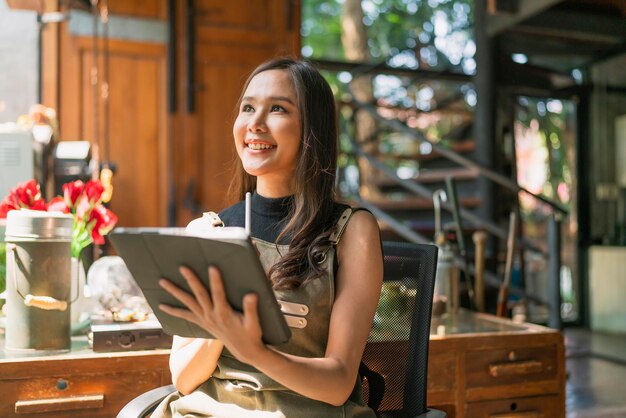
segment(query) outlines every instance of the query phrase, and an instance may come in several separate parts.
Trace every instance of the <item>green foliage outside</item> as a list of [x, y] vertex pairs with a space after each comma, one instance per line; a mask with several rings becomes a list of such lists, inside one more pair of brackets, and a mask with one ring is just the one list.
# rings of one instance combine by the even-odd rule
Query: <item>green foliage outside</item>
[[[554, 99], [519, 97], [517, 105], [515, 131], [516, 158], [518, 181], [521, 185], [536, 193], [541, 194], [559, 203], [567, 209], [569, 214], [563, 221], [561, 249], [561, 295], [563, 303], [560, 309], [564, 320], [575, 320], [578, 316], [577, 290], [579, 273], [577, 266], [577, 230], [576, 195], [577, 185], [573, 170], [576, 164], [575, 123], [575, 106], [573, 102]], [[547, 242], [547, 218], [551, 211], [547, 206], [520, 193], [520, 210], [523, 223], [525, 236], [541, 243]], [[539, 276], [545, 274], [546, 266], [537, 260], [527, 262], [526, 269], [527, 274]]]
[[[475, 46], [472, 33], [472, 0], [363, 0], [361, 4], [368, 38], [369, 53], [372, 63], [386, 62], [389, 66], [437, 71], [449, 71], [471, 74], [475, 71]], [[379, 106], [409, 109], [402, 122], [416, 122], [415, 129], [431, 141], [447, 145], [463, 138], [449, 136], [460, 126], [470, 123], [476, 97], [472, 84], [385, 74], [380, 74], [372, 79], [374, 98]], [[302, 55], [307, 58], [340, 61], [346, 61], [341, 39], [342, 29], [341, 22], [344, 0], [305, 0], [302, 5]], [[417, 141], [379, 125], [377, 142], [380, 154], [411, 155], [430, 151], [421, 147]], [[352, 78], [348, 72], [328, 72], [323, 72], [338, 99], [349, 98], [348, 85]], [[350, 151], [351, 121], [352, 115], [350, 109], [340, 109], [341, 149], [345, 152]], [[386, 162], [407, 177], [414, 175], [419, 169], [419, 165], [414, 161], [393, 158]], [[354, 159], [346, 153], [341, 155], [338, 162], [340, 168], [356, 165]], [[448, 112], [438, 112], [444, 103]], [[456, 109], [466, 116], [456, 114]]]
[[[574, 108], [570, 102], [551, 99], [520, 97], [518, 101], [518, 109], [516, 113], [516, 121], [519, 126], [523, 127], [522, 131], [534, 133], [539, 137], [537, 148], [541, 150], [545, 156], [544, 164], [541, 168], [536, 166], [532, 168], [545, 173], [545, 181], [540, 190], [534, 190], [558, 202], [571, 211], [573, 204], [572, 198], [573, 178], [572, 170], [575, 163], [573, 153], [575, 148], [573, 126]], [[536, 216], [544, 218], [543, 214], [539, 213], [544, 206], [533, 201], [532, 205], [524, 205], [523, 201], [521, 207], [524, 214], [529, 218]], [[523, 164], [518, 153], [518, 165]]]
[[[473, 40], [473, 0], [362, 0], [361, 5], [368, 37], [369, 54], [373, 63], [386, 62], [389, 66], [438, 71], [449, 71], [474, 74], [476, 70], [475, 55], [476, 46]], [[375, 100], [379, 106], [390, 106], [409, 110], [402, 122], [413, 121], [415, 130], [431, 141], [446, 146], [468, 138], [458, 137], [459, 128], [471, 127], [477, 96], [472, 84], [390, 75], [379, 75], [372, 80]], [[527, 127], [533, 120], [538, 121], [548, 156], [546, 161], [549, 178], [538, 192], [558, 200], [568, 208], [572, 204], [566, 193], [557, 192], [572, 185], [571, 163], [567, 156], [568, 147], [564, 142], [567, 122], [573, 111], [562, 105], [557, 113], [549, 108], [550, 100], [520, 98], [518, 122]], [[313, 59], [346, 60], [341, 38], [342, 31], [341, 16], [345, 0], [305, 0], [302, 4], [302, 55]], [[412, 155], [430, 152], [416, 141], [379, 125], [378, 146], [380, 155]], [[347, 97], [350, 73], [324, 72], [338, 98]], [[341, 149], [349, 150], [351, 112], [345, 109], [340, 112]], [[389, 159], [387, 163], [408, 175], [421, 169], [416, 161]], [[349, 156], [342, 155], [338, 166], [343, 167], [354, 163]], [[531, 209], [526, 212], [526, 216], [546, 216]]]
[[[361, 3], [364, 14], [364, 23], [367, 29], [369, 50], [373, 63], [388, 60], [390, 65], [432, 69], [455, 69], [471, 74], [476, 67], [473, 58], [475, 47], [472, 34], [472, 18], [473, 0], [363, 0]], [[302, 52], [305, 57], [343, 61], [345, 56], [341, 42], [341, 14], [344, 0], [304, 0], [302, 7]]]

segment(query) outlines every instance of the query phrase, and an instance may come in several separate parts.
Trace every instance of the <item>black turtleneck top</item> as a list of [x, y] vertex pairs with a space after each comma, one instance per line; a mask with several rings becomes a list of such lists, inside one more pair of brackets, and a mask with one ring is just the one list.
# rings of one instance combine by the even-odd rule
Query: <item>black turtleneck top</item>
[[[251, 200], [251, 235], [256, 238], [269, 242], [274, 243], [288, 221], [289, 212], [292, 201], [292, 196], [277, 198], [267, 198], [260, 195], [255, 191], [252, 195]], [[245, 201], [241, 201], [223, 210], [219, 215], [226, 226], [231, 226], [244, 227], [245, 219]], [[335, 202], [333, 210], [333, 219], [330, 220], [328, 227], [331, 227], [339, 218], [342, 213], [349, 206]], [[282, 238], [278, 244], [289, 244], [291, 238], [287, 236]]]

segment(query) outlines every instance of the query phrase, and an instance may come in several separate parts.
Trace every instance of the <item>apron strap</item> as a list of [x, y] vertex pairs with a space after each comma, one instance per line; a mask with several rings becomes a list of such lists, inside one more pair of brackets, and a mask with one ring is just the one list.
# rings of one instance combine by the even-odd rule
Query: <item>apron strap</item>
[[333, 232], [330, 234], [329, 240], [332, 244], [336, 246], [339, 242], [349, 220], [351, 216], [354, 211], [355, 210], [351, 208], [346, 208], [343, 212], [338, 221]]

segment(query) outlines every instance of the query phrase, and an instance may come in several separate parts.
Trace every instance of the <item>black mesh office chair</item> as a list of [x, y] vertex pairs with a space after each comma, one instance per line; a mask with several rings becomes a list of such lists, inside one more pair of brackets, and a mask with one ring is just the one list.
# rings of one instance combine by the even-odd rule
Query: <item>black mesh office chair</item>
[[432, 245], [391, 242], [383, 242], [384, 264], [384, 282], [380, 300], [373, 326], [363, 358], [360, 373], [364, 378], [365, 395], [369, 406], [376, 410], [380, 417], [429, 418], [443, 418], [447, 415], [440, 411], [427, 409], [427, 374], [429, 341], [432, 305], [437, 259], [437, 247]]
[[[370, 406], [382, 417], [423, 418], [445, 418], [446, 414], [440, 411], [427, 409], [426, 399], [428, 355], [431, 313], [437, 258], [437, 246], [394, 242], [383, 242], [384, 262], [384, 285], [373, 327], [359, 372], [363, 378], [364, 394]], [[163, 398], [176, 389], [169, 385], [145, 393], [134, 399], [121, 410], [116, 418], [143, 418], [149, 415]]]

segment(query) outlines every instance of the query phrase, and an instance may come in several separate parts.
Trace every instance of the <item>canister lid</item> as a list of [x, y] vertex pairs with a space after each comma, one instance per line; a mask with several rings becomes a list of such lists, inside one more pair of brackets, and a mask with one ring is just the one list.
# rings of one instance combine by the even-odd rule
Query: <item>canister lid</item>
[[73, 218], [72, 215], [59, 212], [36, 211], [36, 210], [21, 209], [9, 211], [7, 215], [5, 238], [7, 242], [15, 241], [34, 240], [48, 240], [71, 241], [72, 235]]

